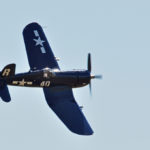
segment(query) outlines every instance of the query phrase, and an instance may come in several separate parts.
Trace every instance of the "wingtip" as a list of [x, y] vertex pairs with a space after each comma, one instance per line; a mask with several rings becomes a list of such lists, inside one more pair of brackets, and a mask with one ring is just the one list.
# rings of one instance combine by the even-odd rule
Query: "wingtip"
[[90, 136], [94, 134], [93, 130], [91, 130], [93, 129], [82, 132], [75, 132], [71, 130], [70, 131], [78, 135], [85, 136]]
[[37, 26], [41, 27], [42, 26], [38, 23], [36, 22], [32, 22], [28, 24], [24, 27], [23, 32], [24, 33], [26, 29], [27, 29], [32, 26]]
[[76, 134], [84, 136], [89, 136], [94, 134], [94, 132], [91, 127], [87, 121], [88, 120], [83, 119], [85, 120], [82, 122], [84, 122], [82, 128], [78, 129], [78, 130], [75, 128], [69, 128], [70, 131]]

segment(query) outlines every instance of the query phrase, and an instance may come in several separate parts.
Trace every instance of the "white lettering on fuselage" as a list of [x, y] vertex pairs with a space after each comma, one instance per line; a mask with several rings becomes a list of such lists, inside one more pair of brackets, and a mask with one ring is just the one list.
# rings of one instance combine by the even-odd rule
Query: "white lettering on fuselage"
[[50, 85], [50, 81], [42, 81], [40, 85], [42, 87], [49, 87]]

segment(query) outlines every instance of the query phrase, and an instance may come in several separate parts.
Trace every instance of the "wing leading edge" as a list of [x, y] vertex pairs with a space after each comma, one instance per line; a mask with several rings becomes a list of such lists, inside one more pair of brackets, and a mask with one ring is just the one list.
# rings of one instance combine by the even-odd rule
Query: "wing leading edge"
[[73, 94], [72, 90], [70, 87], [64, 86], [58, 86], [60, 87], [55, 87], [45, 88], [43, 89], [45, 96], [47, 102], [49, 106], [56, 114], [59, 118], [68, 128], [69, 129], [73, 132], [77, 134], [84, 135], [92, 135], [93, 133], [93, 132], [90, 126], [82, 112], [75, 100]]
[[31, 70], [37, 70], [42, 69], [46, 67], [53, 68], [51, 69], [55, 68], [59, 69], [58, 63], [57, 62], [55, 58], [51, 48], [49, 44], [42, 28], [39, 24], [35, 23], [30, 23], [32, 24], [29, 24], [24, 28], [23, 33], [24, 40], [29, 63]]

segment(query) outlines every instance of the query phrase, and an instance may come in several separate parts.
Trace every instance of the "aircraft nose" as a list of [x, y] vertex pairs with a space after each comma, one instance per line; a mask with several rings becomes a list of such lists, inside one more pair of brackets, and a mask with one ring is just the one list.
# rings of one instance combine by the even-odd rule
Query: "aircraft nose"
[[79, 73], [78, 78], [80, 83], [89, 83], [91, 78], [90, 72], [81, 72], [83, 73]]

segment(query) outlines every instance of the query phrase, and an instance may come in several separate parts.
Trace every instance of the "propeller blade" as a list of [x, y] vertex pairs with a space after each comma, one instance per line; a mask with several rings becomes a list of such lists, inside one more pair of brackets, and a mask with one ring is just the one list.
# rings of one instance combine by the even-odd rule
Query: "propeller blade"
[[92, 72], [91, 71], [91, 55], [92, 54], [88, 53], [88, 71]]
[[92, 95], [92, 86], [90, 81], [89, 85], [90, 95]]

